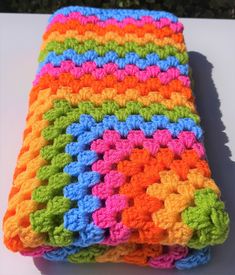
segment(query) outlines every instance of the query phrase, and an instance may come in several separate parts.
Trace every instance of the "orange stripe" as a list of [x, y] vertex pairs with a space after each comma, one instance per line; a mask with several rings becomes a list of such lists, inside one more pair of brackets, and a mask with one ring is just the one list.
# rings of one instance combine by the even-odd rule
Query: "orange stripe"
[[84, 25], [73, 19], [67, 21], [63, 23], [58, 22], [53, 24], [45, 33], [43, 36], [43, 39], [47, 39], [52, 32], [57, 31], [63, 34], [68, 30], [76, 30], [80, 34], [84, 34], [91, 31], [99, 35], [103, 35], [106, 33], [111, 31], [123, 36], [130, 33], [130, 34], [134, 32], [138, 37], [143, 37], [145, 33], [150, 33], [157, 37], [161, 39], [165, 37], [172, 37], [176, 43], [183, 43], [183, 33], [175, 33], [170, 27], [166, 26], [161, 29], [157, 29], [154, 25], [150, 24], [146, 24], [142, 27], [137, 27], [134, 25], [129, 24], [122, 28], [114, 25], [110, 25], [103, 27], [101, 27], [91, 23]]
[[85, 87], [89, 87], [93, 89], [99, 95], [104, 89], [109, 88], [114, 88], [118, 94], [123, 94], [129, 89], [134, 89], [138, 90], [141, 96], [147, 95], [151, 92], [158, 92], [165, 98], [169, 98], [173, 92], [177, 92], [184, 96], [189, 100], [192, 100], [192, 92], [190, 88], [184, 86], [180, 80], [176, 79], [171, 81], [166, 85], [162, 85], [161, 81], [157, 78], [149, 78], [145, 83], [140, 82], [134, 77], [130, 76], [126, 77], [122, 82], [118, 81], [116, 77], [112, 75], [108, 75], [101, 80], [98, 80], [94, 77], [90, 75], [85, 75], [78, 79], [75, 79], [74, 76], [68, 73], [64, 73], [56, 78], [49, 75], [45, 75], [42, 77], [37, 85], [32, 88], [30, 95], [30, 105], [36, 100], [38, 95], [40, 91], [47, 88], [51, 88], [51, 94], [56, 94], [58, 89], [64, 86], [71, 87], [72, 93], [79, 93], [79, 90]]

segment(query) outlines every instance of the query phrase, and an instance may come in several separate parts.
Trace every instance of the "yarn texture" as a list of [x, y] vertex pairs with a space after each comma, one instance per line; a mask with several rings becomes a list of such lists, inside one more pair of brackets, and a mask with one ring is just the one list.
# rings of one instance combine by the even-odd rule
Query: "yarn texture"
[[73, 6], [60, 9], [51, 16], [41, 44], [38, 69], [29, 98], [29, 108], [22, 146], [18, 158], [6, 213], [3, 221], [4, 241], [7, 248], [26, 256], [41, 257], [51, 261], [61, 261], [74, 263], [121, 262], [163, 269], [188, 269], [206, 263], [210, 260], [210, 247], [225, 242], [229, 231], [229, 217], [220, 198], [220, 190], [212, 178], [203, 143], [203, 131], [200, 125], [200, 118], [196, 110], [191, 84], [187, 53], [183, 35], [183, 25], [174, 14], [162, 11], [103, 9]]

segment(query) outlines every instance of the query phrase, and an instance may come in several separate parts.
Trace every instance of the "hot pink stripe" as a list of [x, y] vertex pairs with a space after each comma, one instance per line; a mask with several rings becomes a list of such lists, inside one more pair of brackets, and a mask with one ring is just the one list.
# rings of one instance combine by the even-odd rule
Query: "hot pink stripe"
[[[172, 150], [176, 155], [180, 155], [187, 149], [193, 148], [196, 151], [200, 158], [205, 158], [205, 153], [204, 146], [199, 142], [197, 140], [195, 136], [192, 132], [183, 131], [179, 134], [177, 139], [172, 138], [171, 133], [167, 130], [158, 130], [154, 133], [153, 138], [146, 138], [141, 130], [136, 130], [130, 131], [128, 135], [126, 140], [121, 139], [120, 135], [117, 139], [118, 132], [112, 130], [108, 130], [104, 132], [103, 139], [98, 139], [94, 141], [91, 145], [91, 150], [93, 150], [100, 154], [103, 154], [103, 159], [99, 160], [92, 165], [92, 170], [97, 172], [101, 174], [106, 174], [112, 171], [112, 165], [117, 163], [130, 155], [131, 151], [137, 146], [141, 146], [146, 149], [152, 154], [155, 155], [161, 146], [166, 146]], [[111, 137], [110, 142], [106, 137]]]
[[102, 68], [98, 68], [95, 62], [91, 62], [93, 61], [83, 63], [81, 67], [77, 67], [72, 61], [62, 61], [60, 67], [55, 67], [49, 63], [45, 65], [37, 75], [32, 85], [37, 85], [41, 77], [46, 74], [56, 77], [63, 73], [70, 73], [77, 79], [86, 74], [90, 74], [97, 79], [101, 79], [110, 74], [113, 74], [120, 81], [124, 80], [126, 76], [134, 76], [138, 78], [142, 82], [146, 82], [149, 78], [158, 77], [162, 84], [166, 84], [175, 79], [179, 79], [185, 87], [190, 87], [190, 80], [188, 76], [180, 75], [179, 69], [175, 68], [169, 68], [166, 72], [161, 72], [160, 67], [156, 66], [148, 66], [145, 70], [141, 70], [135, 65], [126, 65], [124, 69], [119, 69], [115, 63], [111, 63], [105, 64]]
[[148, 265], [149, 265], [155, 268], [166, 269], [170, 269], [175, 267], [175, 261], [176, 261], [185, 257], [188, 253], [188, 249], [187, 247], [183, 247], [176, 245], [171, 247], [170, 247], [168, 252], [162, 255], [155, 258], [150, 258]]
[[75, 19], [79, 21], [80, 23], [84, 25], [90, 23], [96, 24], [101, 27], [104, 27], [110, 25], [115, 25], [121, 28], [129, 24], [130, 24], [134, 25], [138, 27], [142, 27], [145, 24], [153, 24], [156, 28], [160, 29], [166, 26], [168, 26], [175, 32], [182, 32], [183, 30], [183, 24], [180, 22], [175, 23], [170, 21], [170, 19], [166, 18], [162, 18], [159, 20], [155, 20], [150, 16], [144, 16], [139, 20], [129, 17], [131, 18], [126, 18], [121, 21], [122, 22], [115, 20], [117, 19], [110, 19], [103, 21], [101, 21], [99, 17], [93, 15], [91, 16], [85, 16], [78, 12], [72, 12], [67, 16], [60, 14], [56, 15], [50, 23], [47, 28], [47, 32], [53, 24], [58, 22], [62, 23], [66, 23], [68, 20]]
[[109, 237], [108, 237], [101, 243], [108, 245], [116, 245], [125, 242], [129, 239], [131, 232], [131, 230], [125, 226], [122, 222], [118, 222], [117, 219], [117, 215], [123, 210], [128, 207], [128, 198], [124, 195], [115, 194], [108, 197], [105, 202], [105, 207], [103, 207], [99, 209], [92, 214], [92, 217], [96, 225], [101, 228], [108, 228], [109, 230]]
[[111, 245], [116, 245], [127, 241], [130, 236], [131, 230], [126, 227], [122, 222], [117, 222], [116, 218], [119, 212], [128, 207], [128, 199], [123, 195], [115, 194], [114, 190], [122, 186], [125, 181], [125, 177], [120, 173], [116, 171], [111, 171], [104, 176], [104, 182], [99, 183], [92, 188], [92, 194], [100, 198], [106, 200], [105, 207], [101, 208], [92, 214], [93, 219], [96, 225], [102, 228], [109, 228], [109, 236], [105, 238], [102, 244]]
[[51, 251], [55, 249], [54, 247], [47, 246], [44, 246], [36, 248], [34, 250], [25, 252], [21, 252], [22, 255], [27, 256], [36, 257], [40, 257], [46, 252]]

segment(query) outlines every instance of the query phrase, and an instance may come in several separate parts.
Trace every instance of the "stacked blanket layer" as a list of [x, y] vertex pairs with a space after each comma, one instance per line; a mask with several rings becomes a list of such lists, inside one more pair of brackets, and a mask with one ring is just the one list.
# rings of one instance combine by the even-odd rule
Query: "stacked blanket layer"
[[183, 26], [174, 15], [161, 11], [127, 10], [107, 10], [77, 7], [67, 7], [59, 10], [52, 15], [43, 38], [39, 60], [39, 67], [30, 95], [29, 109], [22, 147], [18, 159], [4, 222], [4, 242], [10, 250], [26, 255], [56, 261], [66, 261], [74, 263], [103, 262], [123, 262], [158, 268], [171, 268], [184, 269], [207, 263], [210, 257], [209, 246], [223, 243], [228, 234], [229, 218], [220, 199], [220, 191], [211, 177], [211, 172], [206, 159], [202, 138], [203, 133], [199, 123], [200, 119], [196, 111], [189, 76], [188, 57], [183, 36]]

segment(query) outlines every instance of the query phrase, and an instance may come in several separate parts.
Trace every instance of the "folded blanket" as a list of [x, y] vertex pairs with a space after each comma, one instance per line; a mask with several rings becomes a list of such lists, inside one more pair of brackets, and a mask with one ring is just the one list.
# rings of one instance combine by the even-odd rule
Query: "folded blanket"
[[228, 234], [229, 217], [220, 198], [220, 191], [211, 177], [211, 172], [206, 159], [200, 120], [195, 108], [189, 75], [188, 57], [183, 36], [183, 26], [173, 14], [161, 11], [133, 10], [109, 10], [79, 7], [66, 7], [58, 10], [50, 17], [41, 48], [38, 71], [30, 94], [29, 109], [22, 147], [19, 154], [3, 226], [5, 245], [11, 250], [28, 256], [39, 257], [54, 261], [66, 261], [74, 263], [103, 262], [123, 262], [152, 267], [185, 269], [209, 262], [210, 256], [209, 247], [224, 242]]

